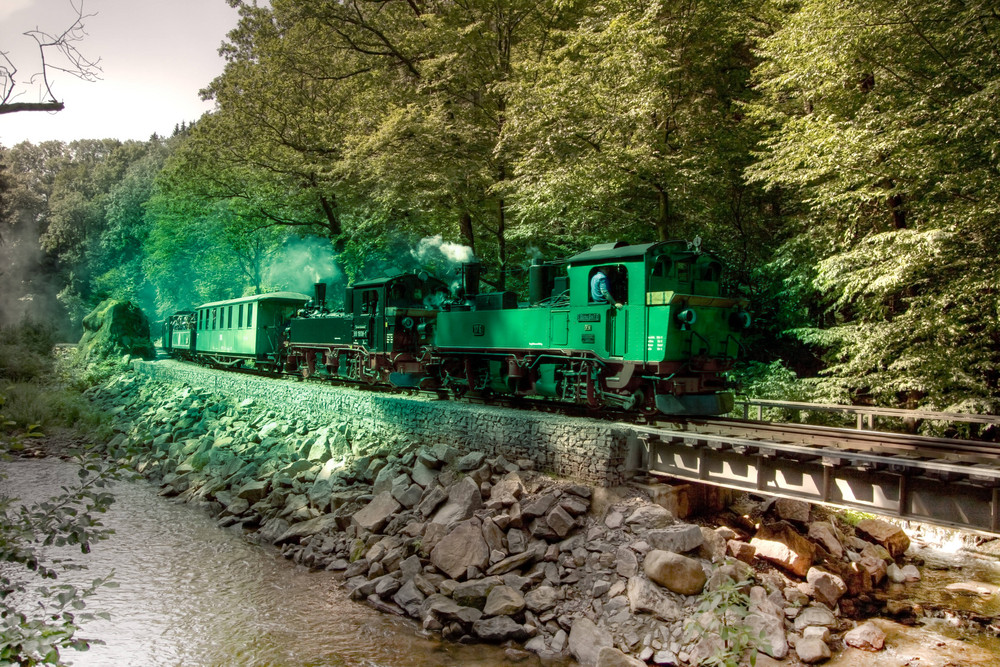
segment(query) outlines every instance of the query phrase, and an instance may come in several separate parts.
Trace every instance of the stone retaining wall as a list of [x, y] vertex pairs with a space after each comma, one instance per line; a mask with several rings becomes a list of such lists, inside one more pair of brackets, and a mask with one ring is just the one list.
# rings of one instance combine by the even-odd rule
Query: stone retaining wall
[[134, 368], [140, 374], [156, 380], [205, 388], [239, 401], [250, 398], [284, 412], [305, 416], [310, 423], [339, 420], [350, 414], [353, 433], [366, 433], [383, 443], [398, 440], [419, 444], [447, 443], [463, 452], [481, 451], [490, 456], [502, 455], [509, 460], [531, 460], [537, 469], [601, 486], [623, 485], [629, 434], [607, 422], [505, 408], [390, 394], [222, 371], [170, 360], [153, 362], [134, 361]]

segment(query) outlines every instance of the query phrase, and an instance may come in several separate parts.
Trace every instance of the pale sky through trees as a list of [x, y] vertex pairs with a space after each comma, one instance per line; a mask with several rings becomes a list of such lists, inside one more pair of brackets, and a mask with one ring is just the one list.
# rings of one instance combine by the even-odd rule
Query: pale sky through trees
[[[237, 12], [221, 0], [83, 0], [84, 14], [97, 14], [85, 20], [86, 38], [77, 45], [85, 57], [101, 60], [102, 80], [93, 83], [83, 82], [63, 72], [53, 72], [53, 89], [66, 108], [58, 113], [22, 112], [0, 116], [0, 144], [9, 147], [23, 141], [70, 140], [88, 138], [148, 139], [152, 134], [169, 135], [178, 123], [194, 121], [213, 106], [201, 101], [197, 92], [223, 71], [224, 62], [217, 52], [227, 33], [238, 21]], [[27, 85], [27, 78], [38, 70], [37, 49], [33, 40], [21, 33], [37, 28], [50, 33], [59, 33], [74, 21], [75, 13], [68, 0], [0, 0], [0, 51], [7, 52], [18, 67], [23, 93], [15, 102], [39, 102], [39, 87]]]

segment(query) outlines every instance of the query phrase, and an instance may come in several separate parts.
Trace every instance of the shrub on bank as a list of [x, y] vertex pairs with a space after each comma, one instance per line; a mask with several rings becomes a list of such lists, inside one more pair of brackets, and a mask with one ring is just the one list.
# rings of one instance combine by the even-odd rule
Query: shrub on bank
[[50, 353], [54, 343], [54, 332], [48, 327], [25, 319], [21, 324], [0, 326], [0, 378], [18, 382], [44, 377], [51, 372], [52, 365]]
[[[99, 438], [110, 435], [108, 420], [91, 406], [80, 392], [88, 387], [86, 368], [72, 369], [65, 362], [56, 363], [53, 353], [54, 331], [48, 326], [25, 320], [19, 324], [0, 327], [0, 407], [2, 430], [22, 431], [27, 430], [37, 431], [57, 427], [66, 428], [75, 427], [85, 434]], [[95, 381], [105, 374], [94, 372]]]

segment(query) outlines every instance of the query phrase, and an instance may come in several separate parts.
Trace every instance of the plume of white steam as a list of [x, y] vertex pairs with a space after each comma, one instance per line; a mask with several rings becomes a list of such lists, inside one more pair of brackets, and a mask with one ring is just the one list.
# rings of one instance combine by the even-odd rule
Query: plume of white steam
[[287, 241], [273, 257], [263, 273], [265, 282], [270, 290], [299, 292], [308, 295], [312, 293], [314, 284], [318, 282], [342, 282], [343, 275], [337, 266], [337, 257], [329, 240], [312, 237], [310, 238], [293, 238]]
[[453, 293], [457, 291], [461, 283], [459, 276], [461, 264], [474, 260], [474, 252], [470, 247], [455, 243], [444, 241], [441, 234], [430, 237], [426, 237], [420, 240], [415, 248], [411, 250], [411, 255], [420, 267], [434, 273], [437, 277], [450, 283], [450, 287]]
[[422, 266], [438, 266], [443, 265], [450, 267], [471, 261], [474, 256], [472, 249], [460, 244], [444, 241], [441, 234], [421, 239], [411, 253], [415, 260]]

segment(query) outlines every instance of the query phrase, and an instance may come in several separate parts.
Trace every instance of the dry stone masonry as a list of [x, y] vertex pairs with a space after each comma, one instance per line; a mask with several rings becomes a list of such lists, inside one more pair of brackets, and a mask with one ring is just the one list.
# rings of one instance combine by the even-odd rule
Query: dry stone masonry
[[467, 404], [288, 380], [282, 380], [208, 369], [173, 361], [144, 362], [136, 361], [134, 365], [138, 373], [151, 379], [206, 388], [239, 402], [248, 399], [288, 414], [298, 414], [306, 423], [335, 422], [350, 414], [351, 429], [374, 441], [389, 444], [401, 442], [423, 444], [445, 443], [461, 451], [475, 450], [490, 455], [502, 455], [509, 460], [531, 460], [537, 468], [602, 486], [616, 486], [624, 482], [627, 435], [606, 422], [488, 406]]
[[572, 422], [548, 415], [528, 414], [518, 419], [488, 407], [410, 400], [219, 373], [161, 363], [145, 365], [90, 391], [91, 397], [116, 415], [118, 432], [107, 450], [162, 486], [160, 494], [203, 505], [221, 525], [243, 529], [251, 539], [272, 543], [295, 562], [334, 573], [355, 599], [387, 613], [403, 616], [449, 641], [507, 643], [509, 658], [571, 658], [583, 665], [696, 665], [731, 655], [745, 661], [756, 650], [778, 660], [819, 663], [846, 645], [881, 651], [885, 638], [877, 626], [849, 620], [878, 605], [873, 593], [884, 581], [921, 576], [913, 565], [901, 566], [908, 538], [896, 527], [881, 521], [864, 521], [853, 535], [835, 523], [813, 520], [809, 506], [791, 500], [759, 506], [760, 527], [735, 514], [728, 526], [710, 527], [682, 523], [634, 490], [605, 488], [617, 478], [621, 440], [607, 425]]

